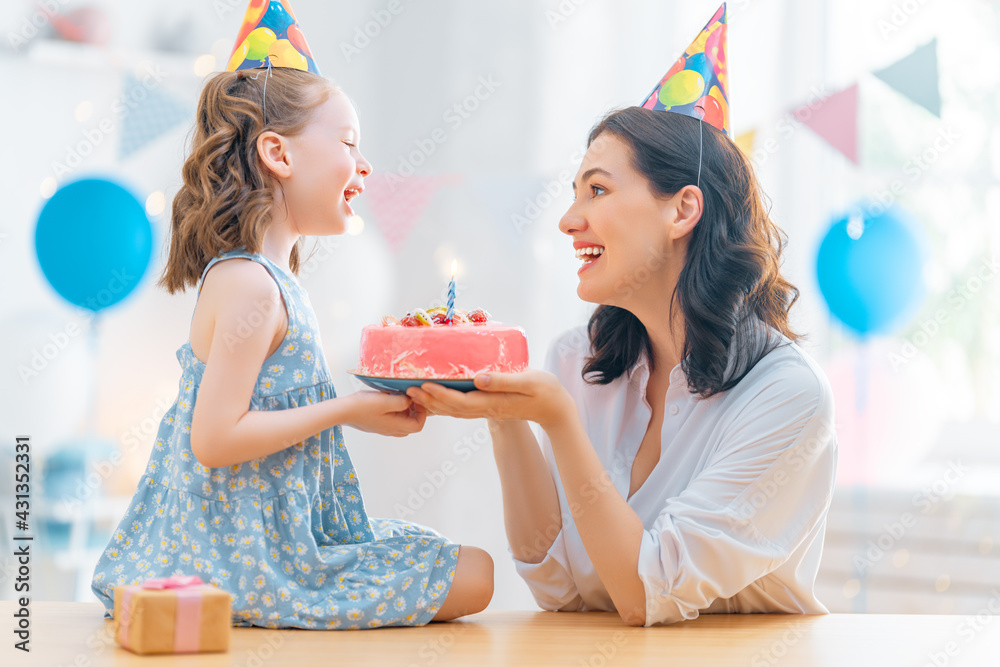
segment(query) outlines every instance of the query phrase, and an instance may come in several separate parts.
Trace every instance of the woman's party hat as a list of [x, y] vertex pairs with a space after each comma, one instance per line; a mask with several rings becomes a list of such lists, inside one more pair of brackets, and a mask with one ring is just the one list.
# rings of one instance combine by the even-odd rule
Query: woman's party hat
[[250, 0], [233, 52], [226, 71], [274, 67], [292, 68], [320, 74], [301, 29], [287, 0]]
[[641, 105], [645, 109], [671, 111], [700, 119], [729, 134], [730, 130], [726, 47], [727, 27], [726, 3], [723, 3], [697, 37], [677, 60]]

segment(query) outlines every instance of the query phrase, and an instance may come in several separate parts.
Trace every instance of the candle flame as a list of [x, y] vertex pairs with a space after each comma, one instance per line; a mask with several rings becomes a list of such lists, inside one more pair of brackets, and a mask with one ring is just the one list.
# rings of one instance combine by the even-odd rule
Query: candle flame
[[456, 273], [457, 269], [457, 260], [453, 260], [451, 267], [451, 274], [453, 278]]

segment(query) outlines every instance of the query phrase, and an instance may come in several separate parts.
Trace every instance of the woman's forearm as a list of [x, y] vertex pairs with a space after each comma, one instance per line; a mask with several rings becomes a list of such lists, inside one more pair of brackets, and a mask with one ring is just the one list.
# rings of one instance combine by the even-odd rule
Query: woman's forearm
[[325, 400], [311, 405], [275, 411], [248, 411], [224, 432], [199, 431], [200, 420], [193, 419], [191, 438], [192, 451], [200, 462], [207, 467], [224, 467], [267, 456], [287, 448], [337, 424], [347, 423], [351, 411], [351, 396]]
[[593, 448], [579, 419], [568, 419], [547, 427], [547, 429], [568, 506], [588, 555], [623, 620], [632, 625], [645, 624], [645, 590], [638, 573], [638, 556], [644, 528], [641, 520], [617, 490]]
[[499, 421], [489, 420], [494, 453], [501, 483], [506, 533], [514, 558], [522, 562], [537, 563], [542, 561], [562, 527], [559, 503], [555, 483], [536, 439], [527, 422], [519, 420]]

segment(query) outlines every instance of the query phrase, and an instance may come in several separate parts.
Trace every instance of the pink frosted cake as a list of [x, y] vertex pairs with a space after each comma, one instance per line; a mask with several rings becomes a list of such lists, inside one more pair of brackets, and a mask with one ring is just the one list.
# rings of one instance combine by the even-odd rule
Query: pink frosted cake
[[527, 337], [521, 328], [492, 321], [482, 309], [468, 313], [456, 308], [451, 324], [445, 320], [446, 309], [439, 307], [426, 310], [417, 309], [400, 320], [390, 316], [383, 318], [382, 324], [366, 326], [362, 332], [358, 374], [372, 377], [414, 379], [471, 379], [481, 372], [520, 372], [528, 366]]

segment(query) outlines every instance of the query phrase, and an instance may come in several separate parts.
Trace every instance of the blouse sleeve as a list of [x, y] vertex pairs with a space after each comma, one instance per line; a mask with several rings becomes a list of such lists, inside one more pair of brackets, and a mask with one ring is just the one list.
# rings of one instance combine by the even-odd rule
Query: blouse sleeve
[[[570, 570], [569, 559], [565, 543], [564, 531], [561, 527], [543, 559], [540, 563], [528, 563], [514, 559], [515, 569], [526, 583], [539, 606], [544, 609], [554, 611], [580, 611], [586, 609]], [[582, 333], [574, 329], [558, 339], [549, 348], [544, 369], [555, 374], [562, 379], [562, 373], [576, 364]], [[537, 429], [537, 436], [544, 456], [557, 487], [562, 516], [566, 516], [562, 487], [555, 464], [550, 441], [543, 429]], [[574, 401], [579, 405], [578, 397], [574, 395]]]
[[805, 363], [777, 366], [751, 397], [723, 427], [719, 449], [706, 467], [678, 496], [668, 499], [651, 529], [643, 531], [637, 568], [646, 593], [646, 625], [693, 619], [716, 599], [729, 598], [781, 565], [822, 520], [829, 506], [836, 465], [836, 440], [833, 424], [833, 401], [827, 380]]

